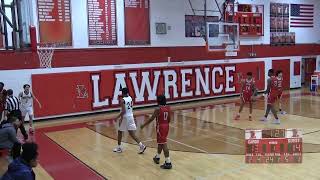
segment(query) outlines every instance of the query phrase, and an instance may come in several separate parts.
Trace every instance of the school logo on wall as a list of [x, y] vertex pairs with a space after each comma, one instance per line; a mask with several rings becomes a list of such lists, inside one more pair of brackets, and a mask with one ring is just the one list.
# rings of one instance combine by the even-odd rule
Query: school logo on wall
[[106, 111], [119, 109], [119, 100], [121, 97], [121, 87], [128, 87], [130, 95], [133, 99], [135, 107], [150, 105], [155, 105], [157, 95], [164, 94], [167, 98], [168, 102], [178, 102], [216, 97], [227, 95], [233, 95], [239, 91], [239, 85], [237, 77], [237, 71], [245, 74], [248, 70], [253, 72], [258, 88], [264, 89], [264, 77], [260, 77], [260, 74], [264, 74], [264, 62], [254, 62], [250, 63], [226, 64], [203, 64], [188, 66], [183, 66], [139, 68], [131, 69], [125, 69], [119, 70], [109, 69], [97, 71], [88, 71], [45, 74], [36, 74], [32, 75], [32, 80], [33, 90], [42, 104], [41, 109], [35, 105], [35, 113], [37, 117], [42, 117], [59, 116], [69, 114], [85, 113], [99, 111]]

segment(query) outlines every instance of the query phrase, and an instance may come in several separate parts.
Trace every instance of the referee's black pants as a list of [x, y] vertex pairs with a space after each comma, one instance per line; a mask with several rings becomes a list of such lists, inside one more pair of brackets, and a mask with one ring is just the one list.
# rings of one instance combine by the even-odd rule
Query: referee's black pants
[[18, 118], [21, 122], [21, 124], [19, 128], [24, 137], [24, 139], [28, 139], [28, 135], [25, 129], [24, 124], [24, 120], [22, 118], [22, 114], [20, 110], [14, 110], [10, 112], [8, 116], [8, 118], [12, 116], [14, 116]]

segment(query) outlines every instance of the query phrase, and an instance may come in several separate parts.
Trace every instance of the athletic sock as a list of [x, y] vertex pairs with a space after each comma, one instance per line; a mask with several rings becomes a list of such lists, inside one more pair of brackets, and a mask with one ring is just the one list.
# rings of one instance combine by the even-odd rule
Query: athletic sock
[[171, 163], [170, 157], [166, 157], [165, 160], [166, 163]]
[[141, 141], [140, 143], [139, 141], [139, 146], [142, 147], [144, 146]]
[[240, 113], [237, 113], [237, 116], [240, 116]]
[[160, 154], [156, 154], [156, 156], [155, 157], [160, 159]]

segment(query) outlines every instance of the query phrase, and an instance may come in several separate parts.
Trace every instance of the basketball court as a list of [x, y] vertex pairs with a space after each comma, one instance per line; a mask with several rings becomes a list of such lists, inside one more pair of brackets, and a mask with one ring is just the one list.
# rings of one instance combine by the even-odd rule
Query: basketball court
[[[17, 97], [24, 84], [30, 84], [33, 94], [41, 103], [33, 103], [35, 131], [26, 142], [36, 142], [39, 147], [38, 167], [33, 168], [37, 179], [46, 180], [53, 179], [62, 180], [67, 179], [156, 180], [275, 179], [320, 179], [320, 95], [318, 91], [320, 79], [320, 17], [316, 16], [320, 11], [320, 2], [313, 0], [266, 1], [226, 0], [146, 0], [142, 1], [134, 0], [36, 0], [26, 1], [0, 0], [0, 82], [4, 83], [4, 89], [11, 89]], [[157, 95], [164, 94], [171, 108], [169, 130], [167, 140], [173, 169], [162, 169], [152, 160], [157, 151], [157, 133], [155, 120], [144, 128], [140, 128], [151, 116], [157, 104]], [[115, 119], [120, 109], [121, 90], [125, 86], [132, 98], [134, 117], [137, 128], [136, 135], [147, 148], [143, 154], [138, 154], [139, 145], [125, 132], [122, 139], [123, 153], [116, 153], [112, 151], [117, 145], [118, 123]], [[281, 124], [273, 124], [274, 117], [271, 111], [266, 121], [262, 121], [269, 103], [268, 97], [264, 93], [268, 85], [268, 73], [270, 69], [283, 72], [282, 87], [281, 109], [287, 113], [277, 112]], [[245, 82], [250, 71], [258, 94], [251, 95], [253, 106], [252, 121], [249, 120], [249, 105], [245, 105], [239, 120], [235, 120], [241, 104], [240, 96], [243, 92], [241, 81]], [[7, 171], [9, 162], [8, 157], [0, 156], [0, 177]], [[161, 154], [160, 164], [165, 163], [165, 157]], [[246, 133], [256, 133], [249, 138]], [[289, 133], [299, 132], [298, 137]], [[23, 139], [19, 130], [17, 137]], [[278, 112], [280, 107], [275, 103]]]

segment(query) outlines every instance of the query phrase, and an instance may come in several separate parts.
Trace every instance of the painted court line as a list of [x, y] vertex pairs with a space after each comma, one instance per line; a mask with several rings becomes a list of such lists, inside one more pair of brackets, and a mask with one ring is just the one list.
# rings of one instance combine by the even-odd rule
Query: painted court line
[[185, 146], [199, 151], [209, 154], [207, 151], [200, 149], [195, 147], [181, 142], [168, 138], [167, 139], [177, 143]]
[[[212, 132], [208, 130], [199, 128], [198, 127], [194, 127], [199, 130], [208, 132], [212, 133], [225, 137], [229, 138], [243, 141], [243, 139], [241, 139], [231, 136], [229, 136], [215, 132]], [[219, 123], [211, 122], [217, 124]], [[190, 116], [185, 116], [188, 117]], [[203, 119], [202, 121], [204, 121]]]
[[[229, 144], [240, 147], [241, 148], [245, 148], [243, 146], [233, 143], [221, 140], [217, 139], [207, 135], [202, 135], [211, 139], [213, 139], [217, 141]], [[180, 129], [178, 127], [171, 125], [169, 126], [177, 129]], [[190, 130], [185, 130], [188, 131], [190, 132]]]
[[144, 143], [147, 142], [155, 141], [157, 139], [148, 139], [140, 142]]
[[302, 135], [306, 135], [315, 133], [320, 132], [320, 130], [315, 130], [317, 131], [312, 131], [304, 134]]

